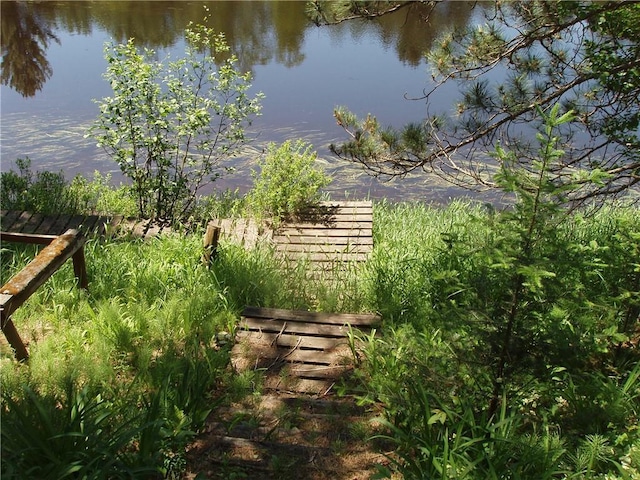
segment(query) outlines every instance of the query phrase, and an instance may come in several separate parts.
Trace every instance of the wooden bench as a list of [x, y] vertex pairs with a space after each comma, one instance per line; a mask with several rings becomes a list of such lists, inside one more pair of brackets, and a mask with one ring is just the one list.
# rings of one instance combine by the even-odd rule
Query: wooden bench
[[0, 288], [0, 316], [1, 328], [19, 361], [27, 361], [28, 353], [10, 317], [32, 294], [70, 258], [73, 259], [74, 272], [80, 287], [84, 289], [88, 289], [88, 282], [83, 247], [87, 239], [76, 230], [72, 229], [59, 236], [48, 235], [0, 232], [0, 241], [46, 245], [32, 261]]
[[267, 389], [325, 395], [329, 393], [340, 377], [353, 369], [357, 359], [353, 356], [358, 351], [358, 343], [349, 335], [353, 329], [369, 335], [380, 322], [380, 317], [372, 314], [337, 314], [267, 308], [245, 307], [236, 335], [236, 344], [231, 351], [232, 363], [238, 372], [249, 369], [261, 370], [265, 372], [264, 385]]

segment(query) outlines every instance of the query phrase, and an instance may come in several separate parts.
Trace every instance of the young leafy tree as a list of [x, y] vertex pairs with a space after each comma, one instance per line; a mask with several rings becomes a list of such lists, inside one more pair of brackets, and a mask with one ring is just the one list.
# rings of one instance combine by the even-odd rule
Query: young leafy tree
[[[451, 84], [459, 86], [460, 97], [449, 112], [429, 112], [424, 122], [407, 125], [403, 129], [384, 128], [373, 115], [361, 120], [341, 106], [334, 111], [335, 118], [351, 137], [349, 141], [332, 147], [338, 156], [361, 164], [375, 175], [396, 176], [419, 170], [434, 172], [454, 183], [473, 188], [498, 186], [484, 162], [498, 140], [510, 150], [516, 150], [521, 165], [527, 168], [532, 160], [535, 132], [541, 121], [536, 116], [537, 107], [547, 108], [560, 102], [564, 111], [575, 111], [574, 119], [563, 126], [562, 132], [566, 140], [564, 162], [553, 172], [560, 182], [579, 180], [584, 187], [571, 193], [574, 201], [621, 193], [640, 182], [640, 53], [640, 3], [627, 1], [591, 2], [532, 1], [528, 2], [497, 2], [485, 12], [486, 24], [448, 33], [427, 56], [434, 71], [435, 86], [422, 97], [427, 103]], [[353, 15], [364, 16], [354, 7], [344, 14], [344, 5], [322, 18], [335, 22]], [[404, 2], [391, 2], [385, 9], [403, 6]]]
[[115, 94], [99, 101], [100, 115], [90, 132], [131, 181], [140, 216], [160, 221], [178, 221], [187, 217], [193, 208], [200, 188], [226, 173], [224, 162], [235, 154], [248, 142], [245, 130], [253, 116], [259, 114], [261, 93], [252, 98], [248, 95], [250, 75], [240, 73], [236, 68], [237, 58], [231, 54], [223, 36], [202, 25], [192, 25], [185, 32], [185, 56], [177, 60], [165, 63], [154, 60], [155, 52], [147, 49], [139, 52], [133, 40], [121, 45], [106, 45], [105, 55], [109, 65], [105, 75]]

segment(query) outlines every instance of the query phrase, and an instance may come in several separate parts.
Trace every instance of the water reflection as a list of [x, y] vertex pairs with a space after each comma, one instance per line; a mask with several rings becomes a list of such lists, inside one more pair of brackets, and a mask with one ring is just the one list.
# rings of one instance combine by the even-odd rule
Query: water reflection
[[0, 80], [2, 84], [10, 87], [25, 97], [32, 97], [42, 88], [44, 84], [51, 76], [53, 72], [45, 54], [47, 47], [51, 41], [59, 42], [48, 21], [39, 14], [37, 6], [30, 3], [0, 2], [0, 17], [2, 21], [0, 28], [0, 45], [2, 56]]
[[45, 54], [51, 41], [60, 42], [53, 31], [58, 30], [90, 36], [95, 28], [105, 31], [118, 43], [135, 37], [138, 45], [155, 49], [172, 47], [181, 39], [184, 31], [190, 22], [202, 22], [208, 10], [210, 17], [208, 24], [218, 31], [225, 32], [228, 42], [238, 57], [242, 71], [252, 71], [256, 65], [264, 65], [273, 61], [288, 67], [300, 65], [304, 60], [303, 45], [306, 31], [311, 28], [330, 28], [332, 37], [343, 38], [347, 33], [356, 40], [366, 32], [375, 31], [383, 45], [394, 48], [402, 61], [415, 66], [424, 61], [424, 54], [444, 26], [450, 27], [466, 24], [472, 11], [465, 2], [440, 2], [436, 7], [422, 3], [416, 3], [395, 14], [386, 15], [374, 21], [353, 21], [329, 27], [315, 27], [305, 14], [305, 2], [277, 1], [253, 2], [224, 1], [202, 2], [129, 1], [71, 2], [30, 2], [2, 1], [0, 22], [2, 54], [2, 83], [27, 97], [34, 96], [53, 73]]
[[[111, 94], [101, 75], [106, 67], [102, 54], [104, 40], [122, 42], [134, 37], [138, 45], [156, 50], [160, 59], [167, 53], [181, 55], [184, 29], [192, 22], [201, 22], [208, 10], [210, 27], [225, 33], [231, 49], [238, 57], [241, 70], [254, 72], [253, 89], [266, 93], [263, 114], [253, 127], [260, 143], [246, 158], [231, 160], [238, 173], [222, 186], [232, 188], [250, 183], [252, 164], [266, 142], [300, 138], [312, 143], [338, 180], [334, 184], [336, 191], [387, 192], [390, 197], [400, 196], [389, 187], [364, 176], [358, 168], [330, 157], [327, 146], [340, 141], [344, 133], [333, 121], [332, 110], [335, 105], [347, 105], [359, 114], [374, 113], [383, 121], [397, 126], [409, 121], [419, 121], [425, 114], [425, 104], [405, 101], [402, 95], [419, 96], [429, 81], [424, 53], [443, 29], [467, 23], [474, 13], [473, 2], [440, 2], [434, 8], [422, 3], [416, 3], [400, 11], [373, 21], [354, 21], [326, 27], [317, 27], [306, 17], [306, 2], [278, 1], [210, 1], [206, 2], [116, 1], [20, 2], [2, 0], [0, 22], [3, 58], [2, 77], [2, 130], [0, 136], [4, 170], [16, 159], [29, 156], [36, 169], [64, 169], [66, 175], [113, 171], [114, 165], [84, 132], [99, 112], [91, 100]], [[392, 188], [405, 193], [411, 182], [405, 180]]]

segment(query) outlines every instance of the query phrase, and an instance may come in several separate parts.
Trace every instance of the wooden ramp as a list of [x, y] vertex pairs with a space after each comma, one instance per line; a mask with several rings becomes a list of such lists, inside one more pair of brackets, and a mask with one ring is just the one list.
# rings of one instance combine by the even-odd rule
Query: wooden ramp
[[147, 221], [137, 221], [118, 216], [86, 215], [53, 214], [47, 215], [22, 211], [13, 211], [1, 210], [0, 215], [0, 228], [1, 232], [54, 236], [62, 235], [67, 230], [76, 230], [86, 237], [101, 236], [110, 236], [120, 233], [130, 234], [135, 237], [150, 238], [159, 234], [169, 232], [169, 228], [151, 224]]
[[368, 314], [337, 314], [251, 307], [247, 307], [243, 312], [236, 336], [236, 344], [232, 350], [232, 363], [239, 372], [248, 369], [260, 370], [264, 372], [264, 387], [271, 390], [326, 395], [331, 392], [336, 382], [344, 375], [353, 370], [359, 346], [350, 334], [352, 328], [368, 334], [381, 322], [379, 316]]

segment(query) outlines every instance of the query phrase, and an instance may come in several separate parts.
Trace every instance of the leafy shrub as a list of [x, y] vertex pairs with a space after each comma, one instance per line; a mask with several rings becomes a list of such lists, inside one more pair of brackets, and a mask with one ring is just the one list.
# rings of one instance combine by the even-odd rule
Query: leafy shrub
[[174, 222], [188, 217], [195, 204], [199, 190], [226, 172], [223, 162], [238, 152], [246, 142], [245, 127], [260, 110], [260, 94], [253, 98], [248, 97], [250, 74], [242, 74], [236, 69], [237, 57], [228, 54], [229, 48], [222, 34], [216, 34], [208, 27], [197, 25], [185, 30], [186, 46], [184, 58], [165, 63], [154, 60], [155, 52], [149, 50], [139, 51], [132, 39], [121, 45], [106, 45], [105, 53], [108, 64], [105, 76], [113, 90], [113, 96], [99, 100], [100, 114], [90, 133], [119, 166], [121, 170], [131, 181], [139, 215], [143, 217]]
[[27, 158], [15, 160], [18, 172], [11, 170], [1, 173], [0, 200], [1, 209], [12, 210], [24, 210], [46, 214], [63, 212], [75, 214], [77, 207], [67, 189], [67, 183], [62, 172], [56, 173], [44, 171], [31, 172], [31, 159]]
[[136, 205], [128, 187], [122, 186], [115, 188], [111, 185], [111, 176], [95, 172], [91, 181], [78, 174], [69, 184], [65, 178], [62, 172], [56, 173], [45, 170], [32, 172], [30, 158], [16, 159], [17, 172], [10, 170], [1, 174], [0, 206], [7, 210], [25, 210], [36, 213], [49, 214], [106, 214], [132, 216], [136, 214]]
[[254, 214], [263, 217], [270, 217], [274, 219], [281, 219], [293, 216], [302, 208], [320, 199], [320, 190], [328, 185], [331, 180], [323, 171], [314, 165], [317, 157], [311, 146], [300, 140], [293, 143], [289, 140], [278, 146], [273, 143], [268, 145], [266, 156], [260, 163], [260, 173], [254, 173], [254, 188], [249, 192], [247, 201]]
[[131, 195], [131, 191], [130, 187], [122, 185], [114, 188], [111, 184], [112, 179], [110, 174], [103, 175], [97, 171], [95, 171], [91, 180], [79, 175], [72, 180], [68, 187], [68, 192], [81, 212], [86, 214], [121, 215], [128, 217], [136, 216], [136, 207], [135, 198]]

